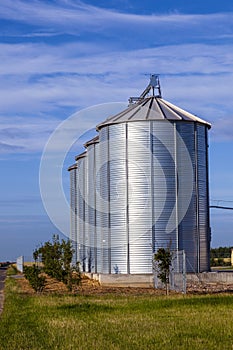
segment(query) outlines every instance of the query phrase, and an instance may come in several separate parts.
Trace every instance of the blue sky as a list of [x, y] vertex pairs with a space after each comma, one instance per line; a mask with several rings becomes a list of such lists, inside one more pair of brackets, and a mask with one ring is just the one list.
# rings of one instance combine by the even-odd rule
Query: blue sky
[[[27, 257], [40, 242], [50, 239], [52, 234], [58, 231], [47, 215], [40, 198], [39, 177], [40, 161], [43, 149], [49, 137], [55, 128], [72, 114], [93, 105], [111, 102], [127, 101], [128, 97], [140, 94], [147, 84], [150, 73], [160, 73], [163, 97], [173, 103], [213, 123], [210, 135], [210, 195], [212, 204], [218, 203], [233, 207], [233, 189], [232, 182], [233, 164], [232, 160], [233, 138], [233, 1], [198, 0], [194, 1], [168, 0], [159, 1], [153, 0], [84, 1], [62, 0], [43, 1], [5, 0], [0, 2], [0, 54], [1, 58], [0, 73], [0, 155], [1, 165], [0, 260], [13, 259], [22, 254]], [[211, 209], [212, 246], [233, 245], [233, 212]], [[65, 193], [69, 193], [69, 177], [65, 170], [69, 164], [73, 163], [73, 155], [79, 151], [77, 144], [77, 150], [73, 148], [66, 156], [63, 169], [63, 184]], [[77, 137], [86, 126], [87, 117], [83, 117], [77, 125]], [[107, 117], [96, 115], [96, 124]]]

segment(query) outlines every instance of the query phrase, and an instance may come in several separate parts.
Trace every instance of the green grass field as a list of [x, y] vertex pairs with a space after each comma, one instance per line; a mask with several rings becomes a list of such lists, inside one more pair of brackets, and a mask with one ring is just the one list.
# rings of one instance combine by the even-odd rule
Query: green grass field
[[20, 291], [15, 279], [7, 278], [5, 293], [6, 297], [4, 310], [0, 322], [0, 350], [21, 350], [58, 349], [63, 350], [70, 349], [99, 349], [132, 349], [136, 350], [149, 349], [195, 349], [219, 349], [223, 350], [233, 349], [233, 295], [174, 296], [122, 296], [108, 295], [96, 296], [62, 295], [28, 295]]

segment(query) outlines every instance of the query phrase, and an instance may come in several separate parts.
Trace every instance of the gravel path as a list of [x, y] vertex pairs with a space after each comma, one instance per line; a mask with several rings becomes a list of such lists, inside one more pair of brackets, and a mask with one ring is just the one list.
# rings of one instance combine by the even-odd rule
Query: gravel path
[[4, 268], [0, 268], [0, 315], [3, 309], [4, 297], [4, 296], [3, 289], [4, 291], [4, 286], [6, 275], [6, 270], [8, 269]]

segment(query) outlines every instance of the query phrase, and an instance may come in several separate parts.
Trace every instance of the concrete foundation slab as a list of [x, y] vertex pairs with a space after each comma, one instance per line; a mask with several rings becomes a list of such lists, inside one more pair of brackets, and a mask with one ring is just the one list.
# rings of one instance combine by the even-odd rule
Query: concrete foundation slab
[[[104, 286], [119, 287], [132, 287], [149, 288], [154, 287], [154, 274], [105, 274], [85, 273], [85, 275], [91, 279], [97, 280], [100, 284]], [[201, 283], [205, 284], [212, 283], [233, 284], [233, 272], [227, 272], [205, 272], [197, 274], [193, 273], [188, 273], [186, 276], [186, 283], [192, 285], [192, 284]]]

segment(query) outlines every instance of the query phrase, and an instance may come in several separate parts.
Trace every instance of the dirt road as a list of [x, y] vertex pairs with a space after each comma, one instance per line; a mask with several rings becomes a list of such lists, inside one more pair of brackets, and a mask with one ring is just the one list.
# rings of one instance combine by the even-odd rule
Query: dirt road
[[3, 295], [4, 286], [6, 275], [7, 268], [0, 268], [0, 315], [3, 309], [4, 295], [4, 293]]

